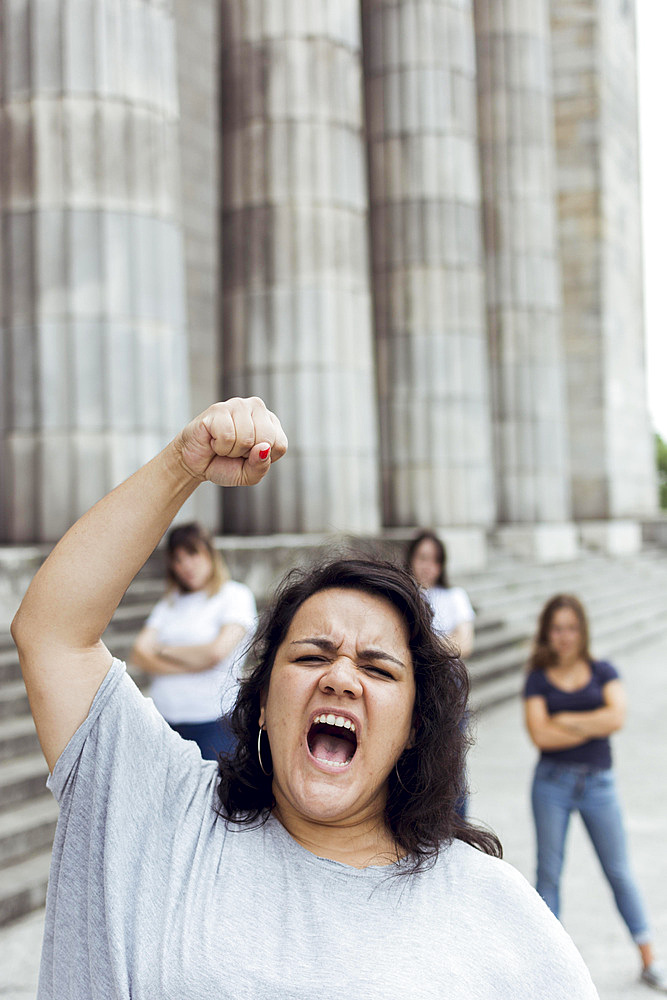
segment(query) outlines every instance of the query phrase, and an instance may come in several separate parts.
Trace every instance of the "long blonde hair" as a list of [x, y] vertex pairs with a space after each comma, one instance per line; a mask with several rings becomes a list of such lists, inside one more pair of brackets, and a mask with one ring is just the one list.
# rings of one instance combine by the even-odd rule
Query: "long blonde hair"
[[230, 574], [226, 563], [221, 554], [215, 547], [211, 536], [197, 521], [185, 524], [178, 525], [169, 532], [166, 542], [167, 560], [167, 593], [188, 593], [173, 568], [173, 557], [177, 549], [183, 549], [192, 554], [203, 551], [207, 553], [211, 559], [212, 571], [210, 579], [204, 590], [210, 597], [217, 593], [230, 578]]

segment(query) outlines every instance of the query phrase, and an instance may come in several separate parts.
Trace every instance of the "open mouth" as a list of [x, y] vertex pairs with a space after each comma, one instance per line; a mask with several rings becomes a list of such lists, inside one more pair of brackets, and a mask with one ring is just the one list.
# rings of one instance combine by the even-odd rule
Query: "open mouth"
[[333, 714], [321, 714], [314, 717], [307, 738], [308, 746], [311, 754], [318, 762], [341, 768], [347, 766], [352, 760], [357, 748], [356, 728], [353, 722], [346, 717]]

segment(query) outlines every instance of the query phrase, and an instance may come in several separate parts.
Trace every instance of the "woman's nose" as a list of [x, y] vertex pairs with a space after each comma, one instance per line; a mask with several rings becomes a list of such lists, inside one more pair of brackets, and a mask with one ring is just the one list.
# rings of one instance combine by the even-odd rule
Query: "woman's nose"
[[320, 679], [319, 686], [323, 692], [354, 697], [359, 697], [362, 692], [362, 687], [357, 669], [353, 662], [348, 657], [339, 657], [331, 663]]

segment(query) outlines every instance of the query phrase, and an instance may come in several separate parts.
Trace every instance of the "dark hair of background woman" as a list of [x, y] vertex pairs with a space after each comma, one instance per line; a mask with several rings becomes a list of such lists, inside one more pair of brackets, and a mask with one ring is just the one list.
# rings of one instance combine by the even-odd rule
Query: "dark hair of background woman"
[[[238, 742], [234, 756], [219, 761], [220, 775], [218, 790], [220, 815], [242, 822], [252, 822], [268, 814], [274, 805], [271, 776], [261, 772], [257, 755], [258, 724], [261, 692], [267, 687], [276, 654], [299, 607], [313, 594], [331, 588], [348, 588], [386, 599], [397, 609], [407, 626], [416, 686], [414, 713], [416, 728], [414, 745], [404, 751], [397, 764], [400, 783], [395, 768], [390, 775], [385, 817], [396, 842], [410, 860], [400, 871], [414, 872], [434, 863], [441, 846], [457, 838], [491, 855], [502, 856], [501, 844], [493, 833], [473, 827], [457, 815], [455, 807], [465, 791], [465, 758], [469, 742], [463, 723], [467, 708], [469, 678], [465, 665], [431, 628], [432, 612], [411, 575], [394, 564], [362, 559], [338, 559], [310, 570], [294, 570], [285, 578], [270, 607], [262, 615], [248, 660], [255, 665], [243, 683], [230, 721]], [[263, 741], [264, 768], [271, 770], [268, 740]]]
[[412, 560], [415, 552], [421, 543], [426, 540], [432, 541], [437, 548], [439, 561], [441, 569], [435, 585], [447, 589], [450, 587], [447, 571], [447, 556], [445, 546], [435, 533], [429, 530], [423, 530], [409, 544], [407, 550], [406, 562], [408, 571], [411, 572]]
[[581, 657], [591, 663], [592, 659], [589, 649], [589, 628], [586, 614], [583, 606], [577, 597], [569, 594], [557, 594], [550, 599], [543, 608], [538, 621], [538, 626], [531, 655], [528, 664], [529, 671], [545, 669], [557, 663], [557, 657], [551, 648], [549, 642], [549, 633], [554, 615], [558, 611], [564, 608], [572, 610], [578, 619], [581, 637]]

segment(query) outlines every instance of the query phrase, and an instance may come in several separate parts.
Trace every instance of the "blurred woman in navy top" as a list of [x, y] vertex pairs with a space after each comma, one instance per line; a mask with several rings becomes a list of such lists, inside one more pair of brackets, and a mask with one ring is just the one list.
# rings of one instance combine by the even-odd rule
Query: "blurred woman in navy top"
[[526, 725], [531, 738], [541, 753], [533, 778], [532, 801], [537, 843], [537, 890], [555, 915], [559, 915], [559, 888], [570, 814], [579, 811], [615, 897], [617, 907], [639, 949], [642, 961], [641, 982], [667, 993], [667, 976], [662, 965], [655, 961], [648, 922], [641, 897], [630, 870], [622, 816], [616, 790], [609, 736], [624, 725], [626, 704], [623, 686], [616, 669], [608, 662], [594, 660], [589, 651], [589, 633], [585, 611], [576, 597], [556, 594], [542, 610], [524, 691]]

